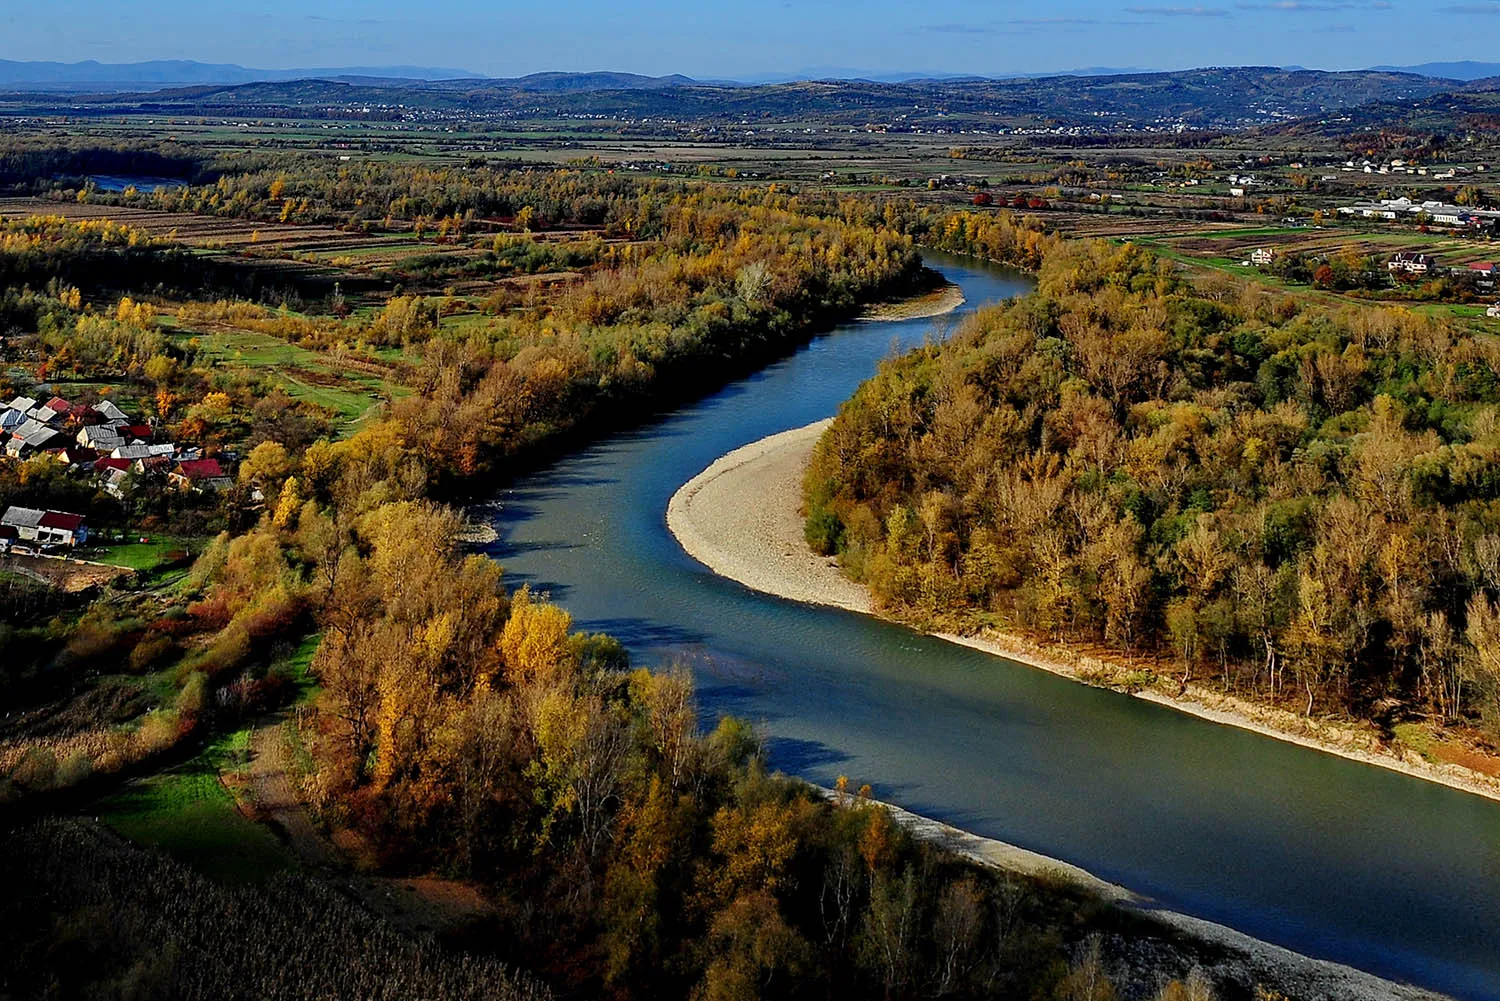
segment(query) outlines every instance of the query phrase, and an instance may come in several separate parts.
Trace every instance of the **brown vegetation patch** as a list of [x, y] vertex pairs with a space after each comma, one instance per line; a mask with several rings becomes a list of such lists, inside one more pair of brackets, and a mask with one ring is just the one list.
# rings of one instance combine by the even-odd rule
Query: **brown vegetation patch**
[[59, 589], [65, 593], [74, 594], [135, 574], [131, 569], [95, 563], [82, 562], [60, 557], [47, 557], [18, 554], [9, 554], [0, 558], [0, 571], [12, 572]]

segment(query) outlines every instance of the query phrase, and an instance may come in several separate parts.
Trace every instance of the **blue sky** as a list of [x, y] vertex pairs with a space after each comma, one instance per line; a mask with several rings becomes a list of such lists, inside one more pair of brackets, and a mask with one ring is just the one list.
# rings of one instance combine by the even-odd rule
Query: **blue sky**
[[1161, 0], [1054, 0], [1048, 3], [983, 2], [979, 0], [640, 0], [421, 0], [5, 0], [0, 3], [0, 58], [119, 62], [182, 57], [268, 68], [409, 64], [455, 67], [506, 77], [541, 70], [621, 70], [654, 74], [677, 72], [699, 77], [736, 77], [826, 68], [992, 74], [1113, 66], [1157, 68], [1242, 64], [1300, 65], [1332, 69], [1443, 60], [1500, 58], [1492, 43], [1500, 34], [1500, 0]]

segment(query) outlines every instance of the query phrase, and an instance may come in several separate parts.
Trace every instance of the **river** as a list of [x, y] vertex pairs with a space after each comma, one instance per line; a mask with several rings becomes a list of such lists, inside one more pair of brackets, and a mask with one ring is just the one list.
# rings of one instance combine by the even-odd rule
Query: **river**
[[[705, 716], [735, 714], [764, 725], [774, 766], [828, 786], [840, 773], [871, 784], [879, 797], [975, 832], [1076, 864], [1166, 906], [1296, 950], [1478, 1001], [1500, 1001], [1500, 803], [1098, 690], [856, 614], [782, 601], [715, 576], [685, 554], [667, 530], [664, 515], [670, 495], [719, 456], [761, 437], [830, 416], [888, 353], [941, 334], [961, 313], [935, 320], [847, 324], [758, 373], [651, 423], [607, 437], [500, 491], [493, 554], [514, 586], [526, 581], [567, 607], [580, 628], [611, 633], [626, 643], [637, 663], [684, 662], [694, 669]], [[970, 307], [1027, 291], [1025, 276], [931, 254], [927, 261], [963, 289]]]

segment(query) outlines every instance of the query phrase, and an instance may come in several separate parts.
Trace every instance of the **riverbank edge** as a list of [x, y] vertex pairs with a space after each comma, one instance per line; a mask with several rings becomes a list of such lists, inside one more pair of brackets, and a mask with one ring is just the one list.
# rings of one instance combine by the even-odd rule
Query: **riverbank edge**
[[890, 301], [873, 303], [863, 310], [858, 319], [870, 322], [884, 322], [931, 318], [953, 312], [965, 303], [966, 299], [960, 287], [951, 283], [945, 283], [929, 292]]
[[[815, 444], [831, 422], [831, 418], [766, 437], [724, 455], [681, 487], [671, 498], [666, 514], [667, 527], [687, 553], [715, 573], [757, 591], [796, 601], [840, 608], [908, 625], [877, 613], [867, 588], [846, 578], [833, 560], [816, 557], [807, 551], [800, 508], [802, 474]], [[1500, 801], [1500, 780], [1458, 765], [1433, 763], [1388, 751], [1373, 733], [1331, 720], [1316, 720], [1189, 685], [1181, 695], [1123, 685], [1121, 677], [1139, 673], [1139, 667], [1112, 663], [1065, 648], [1037, 643], [1023, 637], [991, 631], [977, 637], [927, 630], [928, 635], [1092, 686], [1112, 690], [1207, 720]], [[780, 536], [770, 540], [748, 538], [747, 526], [758, 525]], [[798, 550], [804, 557], [793, 562], [768, 560], [769, 553]], [[709, 509], [702, 503], [706, 489], [720, 504]], [[787, 495], [797, 498], [788, 508]]]
[[1387, 979], [1351, 966], [1314, 957], [1250, 936], [1227, 926], [1171, 910], [1152, 907], [1150, 900], [1077, 866], [996, 839], [983, 837], [891, 804], [809, 784], [818, 794], [844, 808], [878, 807], [913, 838], [929, 843], [984, 868], [1014, 873], [1029, 878], [1067, 883], [1111, 904], [1123, 907], [1170, 932], [1225, 951], [1226, 957], [1214, 965], [1213, 973], [1248, 980], [1302, 997], [1333, 999], [1356, 997], [1369, 1001], [1451, 1001], [1447, 996], [1413, 985]]

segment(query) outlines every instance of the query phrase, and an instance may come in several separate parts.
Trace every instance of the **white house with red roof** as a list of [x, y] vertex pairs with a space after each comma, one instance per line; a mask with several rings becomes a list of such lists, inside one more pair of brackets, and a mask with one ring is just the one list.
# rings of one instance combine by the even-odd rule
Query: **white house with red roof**
[[88, 532], [84, 516], [70, 513], [10, 506], [0, 518], [0, 527], [12, 529], [18, 541], [30, 542], [43, 546], [76, 546], [87, 540]]

